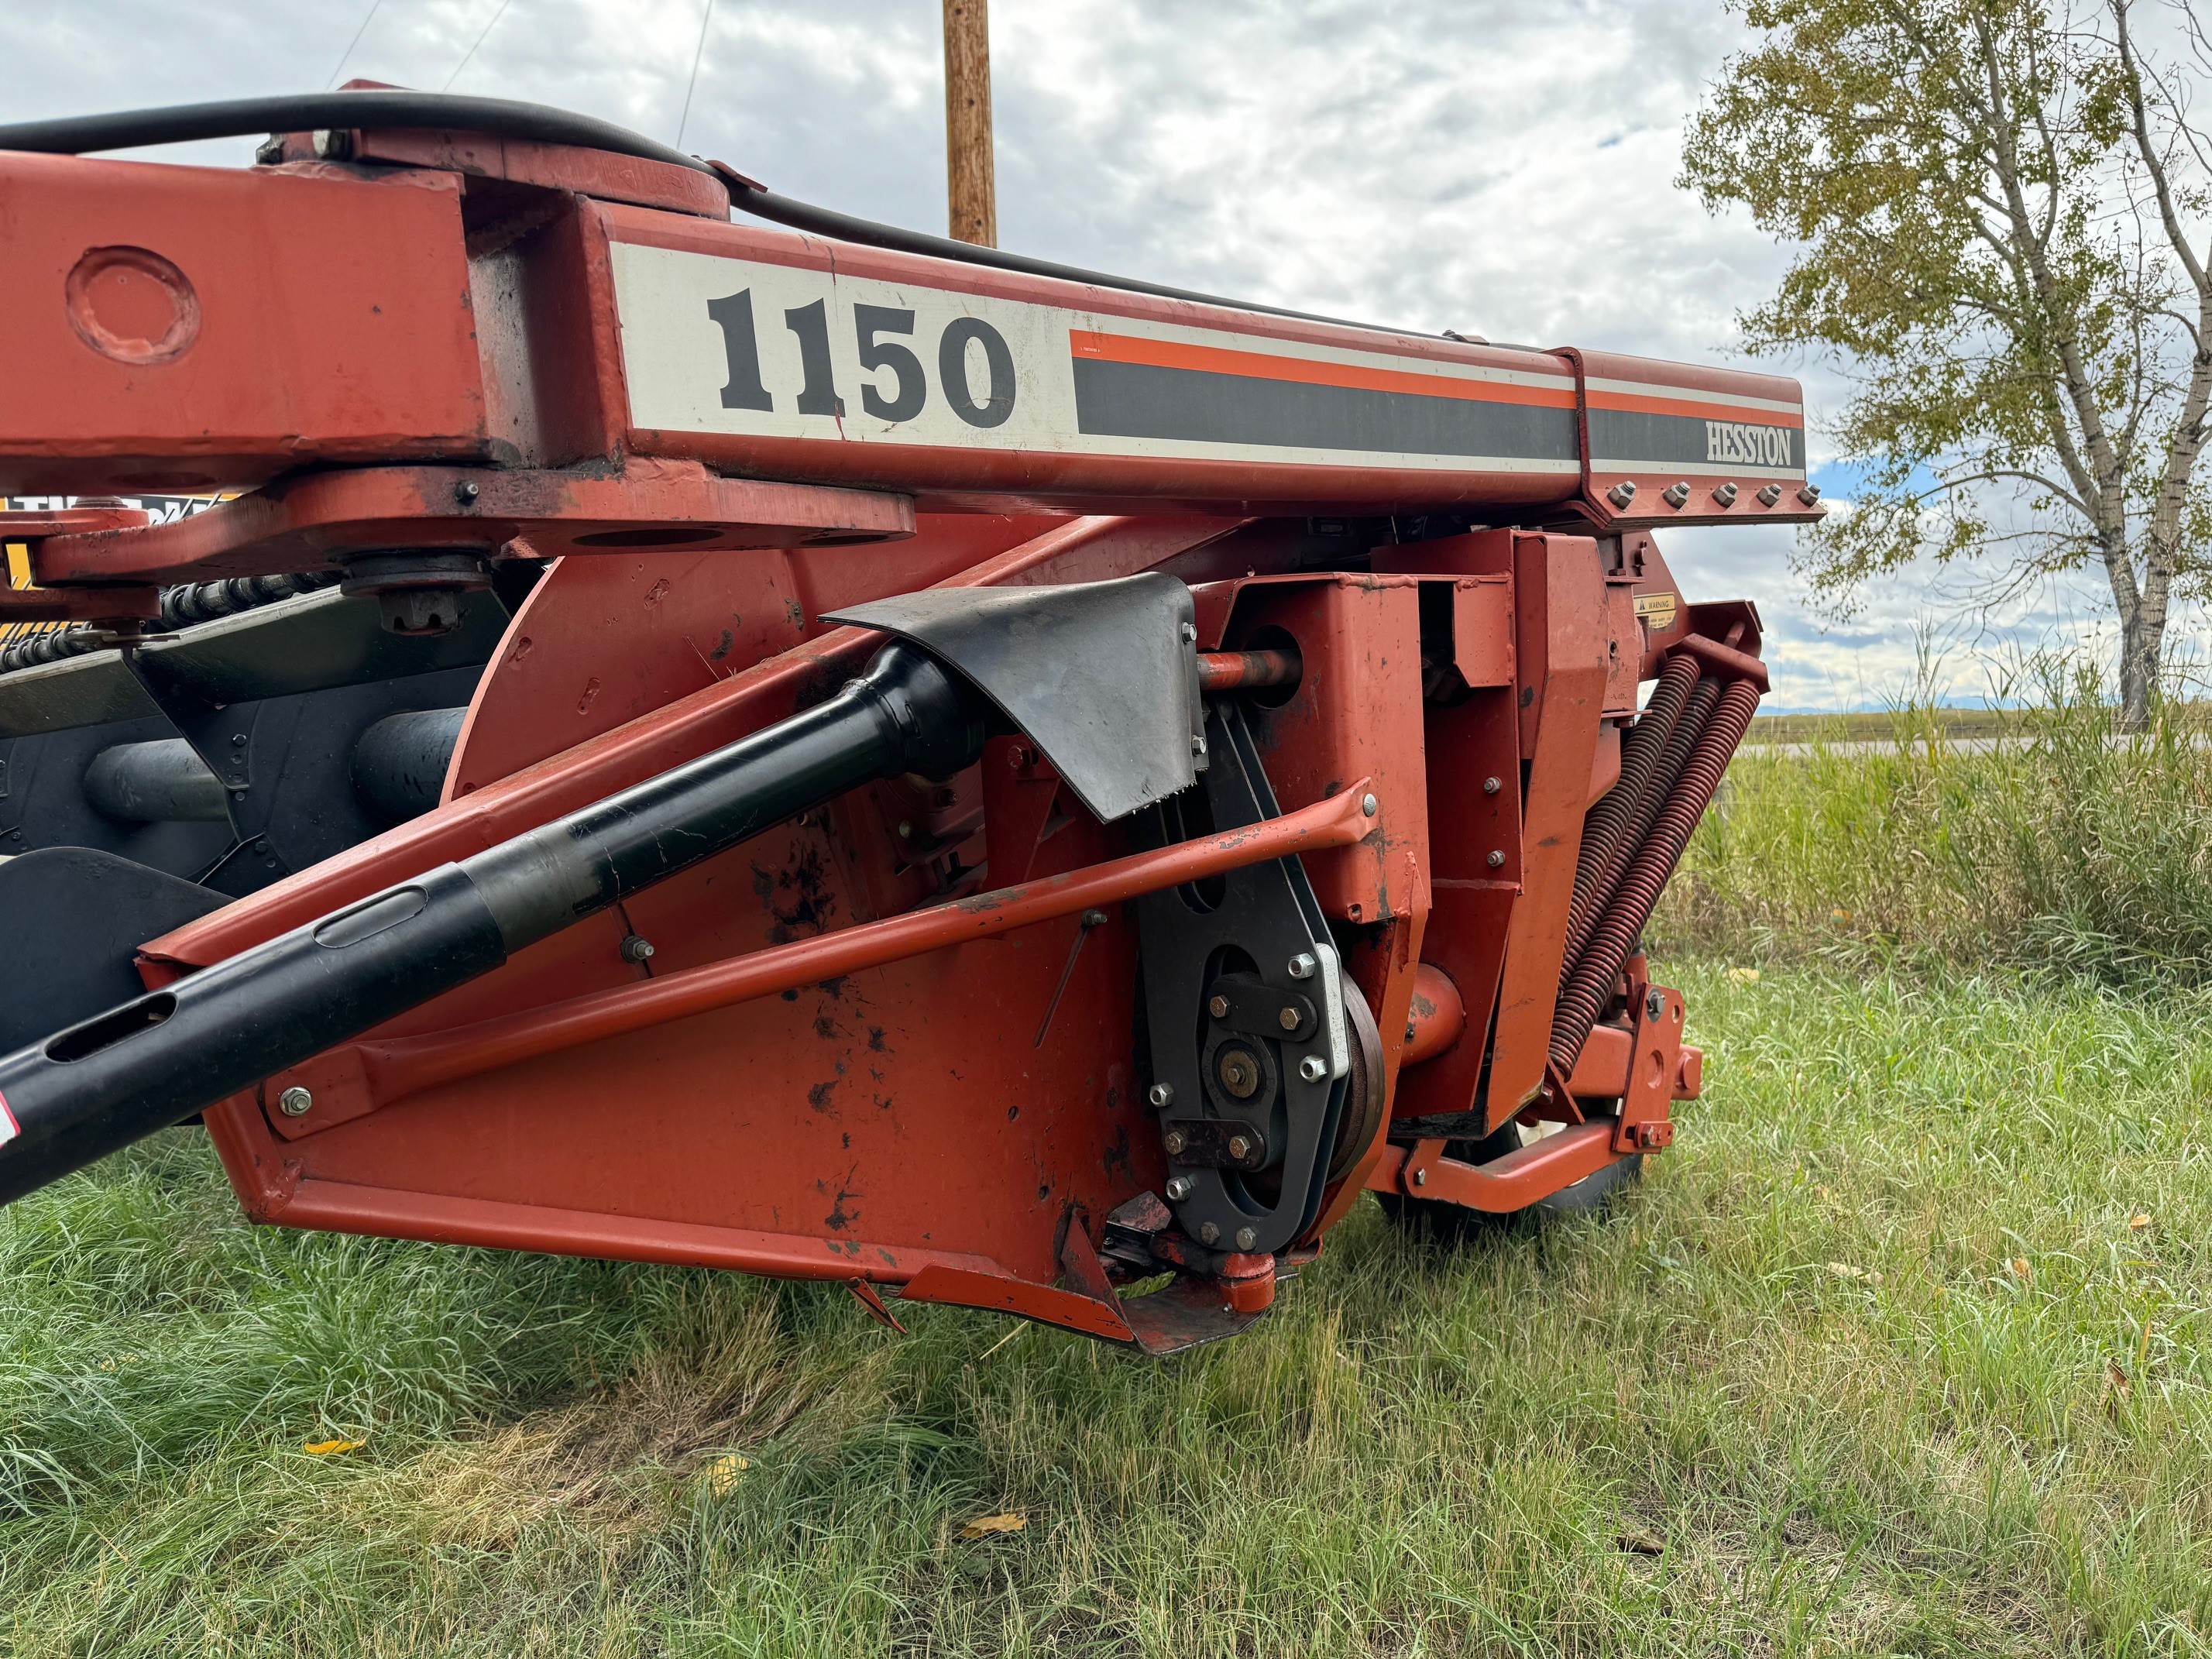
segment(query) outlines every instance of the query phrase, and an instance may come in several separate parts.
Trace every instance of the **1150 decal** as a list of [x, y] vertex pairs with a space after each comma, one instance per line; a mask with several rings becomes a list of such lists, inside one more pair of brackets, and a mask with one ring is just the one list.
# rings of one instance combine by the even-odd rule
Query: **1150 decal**
[[[1003, 425], [1013, 414], [1019, 390], [1012, 353], [1000, 331], [979, 318], [963, 316], [950, 320], [940, 331], [936, 345], [936, 388], [952, 413], [971, 428], [989, 428]], [[854, 349], [865, 379], [858, 389], [860, 409], [867, 416], [891, 422], [911, 422], [921, 415], [931, 399], [931, 381], [921, 359], [907, 342], [915, 333], [916, 316], [912, 309], [857, 302], [852, 308]], [[708, 302], [707, 313], [721, 331], [728, 374], [719, 398], [725, 409], [773, 411], [776, 398], [763, 381], [751, 289], [748, 289]], [[799, 348], [802, 380], [792, 406], [801, 415], [844, 416], [847, 404], [835, 386], [828, 303], [819, 299], [783, 312], [783, 322]], [[979, 348], [984, 386], [978, 394], [970, 347]]]

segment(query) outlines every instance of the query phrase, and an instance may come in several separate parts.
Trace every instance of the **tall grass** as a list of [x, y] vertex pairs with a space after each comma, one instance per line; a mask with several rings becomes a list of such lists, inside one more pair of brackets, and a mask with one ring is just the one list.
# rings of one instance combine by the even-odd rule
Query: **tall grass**
[[2122, 731], [2097, 672], [2077, 661], [2046, 659], [2028, 664], [2002, 688], [2021, 700], [1971, 737], [1955, 737], [1927, 702], [1898, 707], [1881, 740], [1822, 733], [1778, 753], [1745, 749], [1670, 888], [1654, 933], [1676, 944], [1785, 955], [1840, 939], [1881, 950], [2082, 973], [2112, 982], [2197, 975], [2212, 967], [2212, 708], [2173, 694], [2159, 702], [2142, 730]]

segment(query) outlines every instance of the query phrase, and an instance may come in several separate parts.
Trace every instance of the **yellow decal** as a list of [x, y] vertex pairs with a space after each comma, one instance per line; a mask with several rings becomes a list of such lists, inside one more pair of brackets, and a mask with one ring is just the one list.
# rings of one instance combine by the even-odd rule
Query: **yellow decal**
[[1662, 631], [1672, 626], [1675, 619], [1678, 607], [1678, 597], [1673, 591], [1640, 594], [1635, 599], [1635, 613], [1639, 618], [1647, 622], [1654, 631]]

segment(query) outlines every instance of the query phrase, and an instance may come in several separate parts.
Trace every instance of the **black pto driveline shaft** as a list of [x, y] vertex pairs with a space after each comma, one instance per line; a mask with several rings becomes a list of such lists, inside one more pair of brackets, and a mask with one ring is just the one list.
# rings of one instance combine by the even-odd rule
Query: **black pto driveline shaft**
[[970, 687], [914, 647], [896, 643], [878, 653], [864, 675], [820, 705], [530, 832], [321, 918], [0, 1060], [0, 1203], [5, 1203], [501, 965], [510, 955], [635, 892], [862, 783], [909, 771], [948, 777], [981, 754], [986, 706]]

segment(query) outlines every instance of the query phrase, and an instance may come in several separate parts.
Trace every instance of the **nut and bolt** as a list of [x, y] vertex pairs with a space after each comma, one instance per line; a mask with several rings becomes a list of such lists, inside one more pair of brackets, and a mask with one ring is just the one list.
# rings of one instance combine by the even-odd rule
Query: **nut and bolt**
[[1618, 508], [1626, 508], [1632, 501], [1637, 492], [1637, 485], [1632, 481], [1623, 480], [1613, 486], [1607, 493], [1607, 499]]
[[1252, 1149], [1252, 1143], [1249, 1138], [1242, 1134], [1231, 1135], [1227, 1144], [1227, 1150], [1233, 1159], [1242, 1161], [1249, 1157]]
[[1502, 850], [1493, 849], [1487, 854], [1486, 861], [1488, 867], [1492, 869], [1502, 868], [1505, 862], [1505, 855]]
[[1363, 815], [1368, 817], [1375, 817], [1378, 810], [1378, 802], [1376, 798], [1371, 792], [1363, 794], [1361, 804]]
[[1308, 1055], [1300, 1061], [1299, 1070], [1301, 1077], [1309, 1082], [1319, 1082], [1328, 1074], [1327, 1063], [1317, 1055]]
[[1757, 491], [1757, 499], [1764, 506], [1771, 507], [1778, 501], [1782, 493], [1780, 485], [1770, 484]]
[[1725, 508], [1732, 507], [1738, 496], [1738, 487], [1732, 482], [1724, 483], [1716, 488], [1712, 492], [1713, 498], [1721, 507]]
[[1200, 1224], [1199, 1230], [1199, 1237], [1201, 1243], [1210, 1246], [1217, 1243], [1219, 1237], [1219, 1228], [1216, 1224], [1209, 1220]]
[[1194, 643], [1198, 637], [1195, 624], [1189, 623], [1181, 624], [1180, 631], [1182, 638], [1187, 642]]
[[1285, 1006], [1279, 1012], [1279, 1024], [1285, 1032], [1296, 1032], [1301, 1024], [1301, 1017], [1297, 1008]]
[[1210, 999], [1207, 1006], [1210, 1016], [1217, 1019], [1225, 1018], [1230, 1011], [1230, 1001], [1224, 995], [1216, 994]]
[[1082, 912], [1080, 919], [1082, 927], [1087, 930], [1104, 925], [1108, 920], [1107, 912], [1098, 908], [1089, 908]]
[[1485, 795], [1494, 795], [1500, 792], [1502, 786], [1501, 780], [1496, 776], [1486, 776], [1484, 781], [1482, 787]]
[[1216, 1076], [1223, 1089], [1237, 1099], [1249, 1099], [1257, 1092], [1261, 1081], [1261, 1071], [1258, 1061], [1249, 1051], [1241, 1046], [1233, 1045], [1224, 1048], [1216, 1061]]
[[1646, 1003], [1647, 1018], [1655, 1021], [1662, 1017], [1665, 1006], [1662, 994], [1656, 989], [1648, 994]]
[[479, 498], [480, 486], [473, 482], [464, 482], [456, 488], [457, 499], [464, 505], [473, 503]]
[[1691, 493], [1689, 485], [1685, 482], [1677, 482], [1662, 493], [1662, 499], [1671, 507], [1679, 509], [1686, 505]]
[[1191, 740], [1191, 748], [1194, 757], [1204, 757], [1207, 751], [1206, 739], [1201, 735], [1194, 735]]
[[652, 958], [655, 955], [654, 948], [649, 941], [640, 935], [629, 934], [623, 939], [619, 948], [622, 960], [633, 963], [641, 963]]
[[1149, 1090], [1147, 1097], [1151, 1104], [1156, 1108], [1164, 1109], [1172, 1104], [1176, 1097], [1172, 1085], [1164, 1081], [1156, 1083]]
[[1290, 976], [1296, 980], [1304, 980], [1312, 977], [1317, 967], [1316, 958], [1310, 952], [1299, 952], [1290, 959], [1286, 968]]
[[1169, 1130], [1164, 1134], [1163, 1142], [1164, 1149], [1170, 1157], [1181, 1154], [1186, 1149], [1187, 1137], [1182, 1130]]
[[1797, 492], [1797, 500], [1808, 507], [1819, 502], [1822, 493], [1820, 486], [1808, 483]]
[[288, 1117], [297, 1118], [307, 1115], [313, 1108], [313, 1099], [310, 1091], [303, 1087], [295, 1085], [283, 1090], [279, 1097], [278, 1106], [280, 1112]]
[[1239, 1251], [1249, 1251], [1255, 1246], [1257, 1235], [1254, 1229], [1248, 1226], [1238, 1230], [1235, 1241]]
[[1417, 1188], [1425, 1186], [1427, 1179], [1427, 1171], [1424, 1169], [1417, 1169], [1413, 1173], [1412, 1178], [1413, 1184]]
[[1169, 1200], [1179, 1202], [1187, 1198], [1194, 1188], [1194, 1182], [1190, 1176], [1176, 1176], [1169, 1180], [1164, 1189]]

